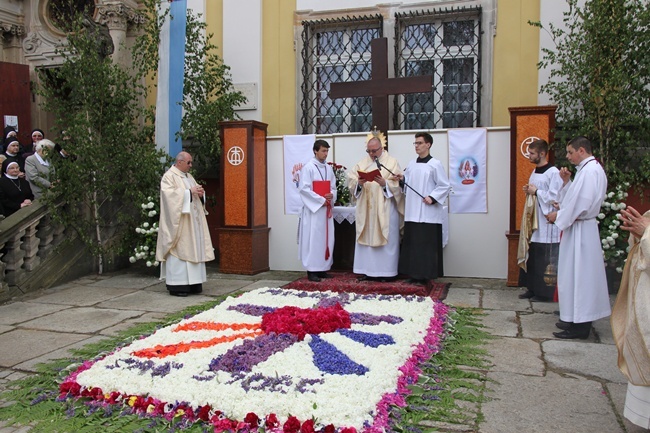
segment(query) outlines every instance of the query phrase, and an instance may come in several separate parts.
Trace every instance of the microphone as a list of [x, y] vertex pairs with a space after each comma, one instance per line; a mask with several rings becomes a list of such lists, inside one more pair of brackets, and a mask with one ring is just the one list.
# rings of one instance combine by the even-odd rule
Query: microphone
[[375, 157], [374, 159], [377, 166], [380, 171], [382, 167], [382, 166], [378, 159], [378, 157]]

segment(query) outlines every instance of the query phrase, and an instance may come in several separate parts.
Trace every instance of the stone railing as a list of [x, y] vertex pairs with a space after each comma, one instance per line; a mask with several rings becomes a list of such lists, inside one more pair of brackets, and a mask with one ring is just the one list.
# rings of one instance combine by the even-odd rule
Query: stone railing
[[[0, 302], [5, 301], [16, 295], [43, 288], [49, 287], [52, 281], [56, 281], [59, 275], [51, 275], [52, 260], [57, 253], [62, 253], [55, 248], [65, 239], [65, 228], [53, 221], [46, 204], [37, 201], [32, 205], [22, 209], [10, 216], [0, 221]], [[47, 275], [42, 274], [46, 269]]]

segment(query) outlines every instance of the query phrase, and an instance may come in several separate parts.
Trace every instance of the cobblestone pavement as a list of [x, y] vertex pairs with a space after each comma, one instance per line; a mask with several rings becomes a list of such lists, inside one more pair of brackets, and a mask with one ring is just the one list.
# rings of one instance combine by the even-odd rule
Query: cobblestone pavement
[[[443, 431], [454, 432], [507, 433], [547, 432], [552, 433], [639, 433], [646, 430], [637, 427], [624, 420], [622, 413], [626, 389], [626, 380], [616, 367], [616, 353], [608, 318], [596, 322], [588, 340], [569, 341], [554, 339], [557, 303], [535, 303], [517, 298], [522, 289], [505, 287], [505, 280], [456, 278], [445, 278], [452, 284], [446, 303], [456, 306], [480, 308], [484, 311], [483, 322], [489, 332], [496, 337], [488, 342], [491, 366], [484, 374], [491, 380], [487, 385], [489, 399], [480, 406], [483, 417], [477, 430], [469, 425], [433, 424]], [[202, 295], [180, 298], [168, 296], [163, 283], [151, 272], [136, 269], [99, 276], [89, 276], [57, 287], [18, 297], [0, 307], [0, 391], [10, 382], [34, 371], [35, 364], [64, 356], [68, 350], [111, 336], [138, 323], [150, 322], [191, 305], [203, 303], [213, 297], [241, 290], [251, 290], [261, 287], [278, 287], [303, 276], [304, 273], [273, 271], [251, 276], [222, 274], [210, 269]], [[29, 431], [29, 427], [8, 426], [0, 421], [0, 433], [21, 433]]]

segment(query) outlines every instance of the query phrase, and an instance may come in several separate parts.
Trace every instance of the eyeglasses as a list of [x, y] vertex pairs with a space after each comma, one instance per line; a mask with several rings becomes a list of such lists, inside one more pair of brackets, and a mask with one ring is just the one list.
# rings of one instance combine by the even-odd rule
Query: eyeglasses
[[376, 149], [366, 149], [366, 153], [371, 154], [373, 154], [379, 151], [382, 148], [378, 148]]
[[414, 147], [415, 146], [427, 144], [424, 142], [413, 142]]

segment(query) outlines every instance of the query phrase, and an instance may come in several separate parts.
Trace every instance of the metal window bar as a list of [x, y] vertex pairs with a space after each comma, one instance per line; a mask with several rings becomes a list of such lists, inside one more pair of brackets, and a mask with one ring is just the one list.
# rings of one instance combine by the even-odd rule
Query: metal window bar
[[433, 75], [433, 87], [431, 93], [423, 93], [400, 95], [394, 98], [393, 128], [397, 130], [408, 129], [427, 129], [475, 127], [480, 125], [481, 52], [481, 7], [468, 7], [399, 13], [395, 15], [395, 61], [394, 68], [396, 77], [427, 75]]
[[320, 134], [366, 131], [371, 130], [371, 97], [358, 97], [332, 100], [328, 96], [330, 83], [337, 82], [370, 80], [371, 74], [370, 41], [383, 36], [383, 19], [381, 15], [372, 16], [350, 17], [301, 22], [303, 26], [302, 39], [302, 57], [303, 61], [302, 74], [301, 130], [303, 134], [315, 133]]

